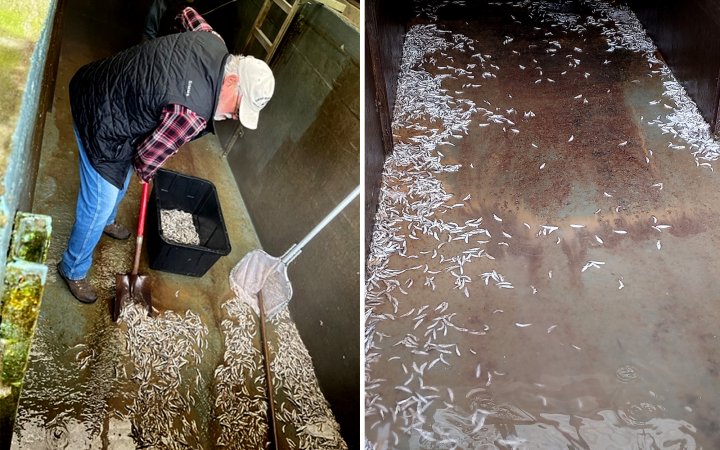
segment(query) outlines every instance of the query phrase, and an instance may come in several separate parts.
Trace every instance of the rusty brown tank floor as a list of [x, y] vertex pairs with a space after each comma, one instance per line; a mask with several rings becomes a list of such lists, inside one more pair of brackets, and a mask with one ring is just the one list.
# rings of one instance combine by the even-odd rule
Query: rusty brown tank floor
[[589, 6], [570, 9], [537, 2], [485, 8], [483, 15], [433, 21], [419, 20], [406, 39], [406, 64], [400, 74], [395, 120], [395, 153], [386, 165], [378, 224], [369, 258], [366, 435], [375, 449], [388, 448], [713, 448], [720, 444], [717, 420], [719, 380], [718, 322], [720, 183], [713, 164], [691, 153], [699, 148], [658, 126], [680, 107], [667, 95], [661, 61], [649, 62], [648, 55], [608, 44], [618, 23]]

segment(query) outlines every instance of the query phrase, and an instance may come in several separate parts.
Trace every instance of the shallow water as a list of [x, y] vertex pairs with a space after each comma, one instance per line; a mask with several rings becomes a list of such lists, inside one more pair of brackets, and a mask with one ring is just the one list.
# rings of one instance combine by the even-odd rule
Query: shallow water
[[720, 212], [719, 182], [711, 168], [717, 143], [693, 138], [687, 129], [665, 134], [681, 106], [667, 92], [671, 76], [648, 49], [626, 13], [590, 1], [561, 11], [537, 1], [489, 6], [482, 15], [428, 22], [420, 19], [407, 36], [394, 119], [395, 150], [385, 167], [382, 195], [368, 268], [366, 371], [366, 437], [371, 448], [599, 448], [716, 448], [720, 441], [716, 419], [718, 382], [717, 244], [720, 237], [714, 224]]
[[[235, 298], [223, 303], [227, 312], [222, 331], [225, 336], [224, 363], [213, 370], [206, 358], [208, 328], [196, 313], [165, 311], [150, 317], [142, 304], [125, 304], [117, 326], [109, 324], [99, 334], [87, 336], [92, 344], [79, 344], [67, 350], [48, 340], [45, 332], [36, 337], [15, 427], [13, 448], [215, 448], [266, 448], [268, 444], [268, 405], [262, 351], [258, 349], [257, 318], [248, 305]], [[314, 373], [312, 361], [285, 306], [268, 324], [269, 344], [280, 448], [347, 449], [331, 410], [320, 389]]]

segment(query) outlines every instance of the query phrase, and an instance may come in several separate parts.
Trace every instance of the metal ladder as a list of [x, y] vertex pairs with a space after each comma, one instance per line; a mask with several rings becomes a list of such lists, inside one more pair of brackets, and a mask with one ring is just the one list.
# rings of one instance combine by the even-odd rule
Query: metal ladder
[[[267, 53], [264, 59], [265, 63], [269, 63], [283, 38], [293, 19], [304, 2], [305, 3], [309, 0], [295, 0], [292, 4], [285, 0], [264, 0], [252, 28], [243, 46], [242, 54], [247, 55], [251, 44], [254, 38], [260, 43]], [[261, 29], [273, 3], [277, 5], [285, 12], [286, 17], [280, 29], [272, 42]], [[226, 157], [235, 144], [244, 134], [244, 129], [239, 122], [227, 144], [223, 144], [223, 151], [222, 156]], [[314, 0], [318, 3], [321, 3], [341, 13], [342, 13], [348, 5], [339, 0]]]
[[[259, 42], [266, 52], [265, 62], [269, 63], [298, 10], [304, 0], [294, 0], [292, 4], [285, 0], [265, 0], [261, 8], [243, 47], [242, 54], [246, 54], [254, 38]], [[284, 20], [274, 39], [271, 41], [261, 29], [273, 3], [279, 7], [286, 15]]]
[[[253, 40], [257, 40], [265, 50], [266, 54], [264, 61], [269, 64], [269, 63], [280, 44], [292, 21], [302, 5], [308, 0], [264, 0], [255, 21], [243, 47], [242, 54], [246, 55]], [[267, 36], [261, 29], [273, 4], [277, 5], [285, 14], [285, 18], [280, 28], [272, 41]], [[342, 12], [345, 8], [345, 4], [338, 0], [316, 0], [316, 1], [336, 10]]]

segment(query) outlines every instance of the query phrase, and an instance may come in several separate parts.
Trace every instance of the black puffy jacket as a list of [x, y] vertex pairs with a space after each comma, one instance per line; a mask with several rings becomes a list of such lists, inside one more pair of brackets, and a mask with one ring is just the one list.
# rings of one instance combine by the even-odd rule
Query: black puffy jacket
[[[210, 128], [222, 85], [224, 63], [229, 54], [224, 42], [210, 32], [187, 32], [161, 37], [130, 48], [111, 57], [91, 63], [79, 69], [70, 82], [70, 99], [73, 118], [91, 163], [102, 177], [117, 187], [121, 188], [138, 144], [158, 126], [162, 109], [169, 104], [179, 104], [188, 108], [206, 120]], [[200, 135], [212, 130], [207, 128]]]

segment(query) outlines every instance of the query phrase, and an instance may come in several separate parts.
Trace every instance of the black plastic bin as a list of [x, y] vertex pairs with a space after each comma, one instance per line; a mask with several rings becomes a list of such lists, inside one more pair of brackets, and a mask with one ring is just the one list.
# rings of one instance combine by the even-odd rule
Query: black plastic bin
[[[146, 221], [146, 237], [151, 269], [179, 274], [200, 277], [204, 275], [220, 257], [230, 253], [231, 248], [215, 186], [209, 181], [168, 170], [160, 169], [155, 176]], [[160, 224], [160, 212], [162, 210], [178, 209], [192, 214], [194, 222], [200, 238], [200, 245], [188, 245], [165, 240]]]

